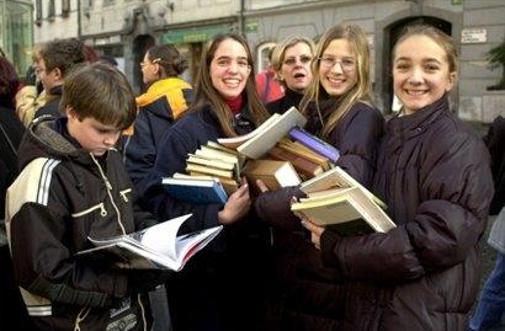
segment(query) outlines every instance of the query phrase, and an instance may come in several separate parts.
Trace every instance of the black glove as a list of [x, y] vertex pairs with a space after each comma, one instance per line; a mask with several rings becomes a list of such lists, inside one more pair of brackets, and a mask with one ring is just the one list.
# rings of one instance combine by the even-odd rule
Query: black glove
[[128, 290], [133, 293], [143, 293], [151, 291], [160, 285], [166, 282], [175, 272], [165, 270], [151, 269], [131, 269], [130, 274], [128, 280]]

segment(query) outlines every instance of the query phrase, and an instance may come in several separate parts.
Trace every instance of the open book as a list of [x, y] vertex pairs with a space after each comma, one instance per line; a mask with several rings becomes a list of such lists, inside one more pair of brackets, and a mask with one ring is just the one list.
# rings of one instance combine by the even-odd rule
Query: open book
[[218, 139], [218, 142], [228, 147], [234, 147], [240, 154], [252, 159], [257, 159], [265, 154], [277, 144], [281, 138], [287, 135], [291, 129], [297, 126], [302, 127], [306, 124], [306, 118], [294, 107], [292, 107], [282, 115], [276, 114], [273, 115], [255, 130], [246, 135], [238, 137]]
[[314, 222], [319, 225], [324, 226], [330, 225], [338, 232], [342, 235], [354, 235], [362, 233], [374, 232], [387, 232], [396, 226], [384, 211], [385, 204], [338, 166], [301, 184], [301, 189], [309, 196], [290, 206], [293, 212], [299, 212], [310, 218]]
[[95, 247], [87, 250], [81, 251], [75, 255], [83, 257], [88, 256], [92, 258], [94, 254], [102, 254], [111, 255], [118, 259], [117, 266], [121, 268], [140, 269], [164, 269], [176, 271], [180, 271], [191, 257], [193, 256], [217, 236], [222, 229], [222, 226], [215, 227], [187, 234], [181, 236], [177, 236], [178, 231], [181, 226], [193, 214], [188, 214], [155, 225], [143, 230], [126, 235], [118, 236], [102, 239], [88, 238]]

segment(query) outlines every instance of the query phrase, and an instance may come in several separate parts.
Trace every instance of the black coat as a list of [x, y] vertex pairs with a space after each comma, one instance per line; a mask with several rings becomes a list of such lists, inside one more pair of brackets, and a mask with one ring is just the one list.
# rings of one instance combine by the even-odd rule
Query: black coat
[[[346, 288], [334, 282], [335, 274], [333, 268], [325, 268], [322, 264], [319, 252], [314, 247], [306, 230], [301, 227], [300, 220], [290, 212], [290, 201], [292, 196], [302, 197], [303, 193], [297, 187], [262, 194], [254, 204], [259, 216], [273, 226], [274, 240], [272, 263], [272, 278], [269, 301], [267, 305], [267, 317], [265, 330], [338, 330], [343, 316]], [[365, 186], [370, 186], [375, 167], [376, 152], [383, 130], [383, 118], [378, 110], [363, 103], [357, 103], [346, 114], [331, 133], [328, 142], [340, 150], [341, 156], [336, 163]], [[312, 134], [318, 134], [321, 127], [317, 115], [309, 116], [307, 126]]]
[[50, 90], [48, 94], [49, 100], [46, 104], [37, 110], [34, 116], [34, 120], [35, 119], [44, 115], [49, 115], [54, 118], [64, 117], [67, 115], [59, 111], [59, 103], [60, 103], [63, 91], [63, 86], [55, 86]]
[[270, 114], [279, 113], [277, 114], [282, 114], [288, 110], [292, 107], [299, 109], [299, 105], [302, 98], [303, 98], [303, 94], [301, 94], [290, 89], [286, 89], [285, 94], [282, 98], [271, 102], [266, 105], [266, 107]]
[[[247, 217], [233, 224], [225, 226], [223, 231], [202, 251], [192, 258], [181, 272], [166, 285], [174, 330], [254, 330], [259, 319], [265, 268], [263, 264], [267, 242], [266, 230], [251, 214]], [[209, 107], [187, 113], [168, 129], [162, 140], [152, 174], [148, 178], [146, 193], [143, 199], [144, 207], [156, 214], [159, 219], [166, 219], [192, 212], [193, 216], [182, 225], [182, 232], [195, 231], [219, 225], [218, 213], [223, 207], [218, 204], [196, 205], [180, 201], [167, 194], [161, 185], [161, 178], [185, 171], [187, 154], [192, 153], [210, 140], [215, 141], [220, 137], [224, 137], [216, 116]], [[240, 134], [244, 134], [254, 129], [254, 125], [250, 119], [247, 109], [241, 111], [241, 119], [236, 121], [235, 130]]]
[[387, 212], [398, 227], [385, 234], [376, 233], [364, 236], [340, 238], [327, 231], [323, 232], [321, 244], [324, 262], [337, 268], [345, 279], [348, 288], [343, 329], [357, 331], [419, 330], [458, 331], [466, 330], [470, 310], [475, 301], [479, 286], [479, 256], [478, 243], [486, 226], [487, 214], [493, 191], [488, 153], [481, 139], [449, 111], [447, 98], [443, 98], [435, 103], [410, 115], [394, 118], [388, 122], [385, 135], [379, 151], [378, 166], [374, 181], [374, 190], [388, 205]]

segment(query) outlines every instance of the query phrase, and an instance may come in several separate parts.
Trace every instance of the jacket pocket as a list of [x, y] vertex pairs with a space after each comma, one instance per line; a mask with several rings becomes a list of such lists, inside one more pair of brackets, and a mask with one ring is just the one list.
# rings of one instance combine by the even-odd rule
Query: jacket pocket
[[94, 212], [99, 211], [100, 215], [100, 216], [105, 217], [109, 214], [108, 213], [103, 202], [98, 204], [78, 212], [72, 214], [70, 215], [74, 218], [77, 218], [85, 216]]

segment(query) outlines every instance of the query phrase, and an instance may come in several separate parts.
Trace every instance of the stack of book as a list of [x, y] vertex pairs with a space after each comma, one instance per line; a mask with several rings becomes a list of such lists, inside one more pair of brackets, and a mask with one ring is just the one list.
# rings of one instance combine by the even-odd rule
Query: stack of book
[[237, 190], [240, 182], [240, 174], [244, 159], [234, 150], [221, 145], [210, 140], [206, 145], [202, 146], [193, 153], [188, 154], [186, 162], [186, 174], [176, 173], [171, 177], [163, 178], [162, 183], [169, 194], [174, 197], [182, 201], [200, 204], [218, 203], [222, 204], [226, 203], [228, 196]]
[[300, 199], [300, 201], [291, 205], [291, 210], [296, 213], [302, 213], [312, 221], [317, 224], [323, 226], [330, 226], [342, 235], [354, 235], [373, 232], [387, 232], [396, 226], [384, 211], [386, 205], [341, 168], [337, 166], [301, 184], [301, 190], [307, 194], [308, 198]]

